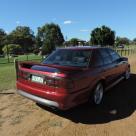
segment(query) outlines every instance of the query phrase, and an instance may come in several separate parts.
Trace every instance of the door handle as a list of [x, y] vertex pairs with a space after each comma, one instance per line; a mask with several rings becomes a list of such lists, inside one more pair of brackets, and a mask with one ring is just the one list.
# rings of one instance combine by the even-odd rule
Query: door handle
[[119, 65], [120, 64], [116, 64], [115, 67], [118, 67]]
[[107, 70], [103, 69], [102, 68], [101, 72], [105, 72]]

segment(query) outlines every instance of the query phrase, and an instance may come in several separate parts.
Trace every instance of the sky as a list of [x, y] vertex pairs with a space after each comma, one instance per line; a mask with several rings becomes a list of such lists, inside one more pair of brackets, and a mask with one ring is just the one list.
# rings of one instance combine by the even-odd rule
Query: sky
[[61, 29], [64, 36], [65, 40], [69, 40], [71, 38], [75, 37], [84, 40], [89, 40], [90, 38], [90, 34], [93, 29], [97, 27], [102, 27], [100, 26], [105, 25], [109, 27], [116, 32], [116, 36], [125, 37], [132, 39], [136, 37], [136, 0], [0, 0], [0, 28], [3, 28], [8, 34], [18, 26], [29, 26], [35, 33], [36, 35], [37, 29], [37, 28], [47, 23], [49, 23], [53, 22], [59, 25]]

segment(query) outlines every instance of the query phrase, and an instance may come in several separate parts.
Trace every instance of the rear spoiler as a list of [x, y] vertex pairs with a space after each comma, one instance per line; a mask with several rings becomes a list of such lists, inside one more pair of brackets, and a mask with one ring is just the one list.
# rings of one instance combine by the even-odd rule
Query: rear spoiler
[[75, 71], [80, 70], [85, 70], [88, 68], [83, 68], [71, 67], [67, 68], [69, 67], [63, 66], [63, 67], [58, 65], [54, 65], [44, 64], [36, 62], [28, 61], [30, 62], [26, 61], [21, 61], [15, 60], [16, 75], [16, 76], [18, 80], [18, 74], [17, 73], [19, 72], [20, 68], [31, 69], [32, 66], [34, 65], [45, 66], [49, 67], [58, 68], [64, 70], [77, 70]]
[[16, 59], [14, 63], [15, 63], [16, 75], [17, 80], [18, 78], [18, 74], [20, 67], [30, 68], [34, 65], [40, 65], [40, 63], [33, 62], [29, 62], [23, 61], [24, 62], [19, 61]]

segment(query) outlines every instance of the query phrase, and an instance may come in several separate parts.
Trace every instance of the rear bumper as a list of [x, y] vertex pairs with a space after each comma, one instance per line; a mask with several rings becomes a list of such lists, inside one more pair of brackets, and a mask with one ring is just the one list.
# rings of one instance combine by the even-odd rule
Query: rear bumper
[[52, 108], [56, 108], [62, 110], [66, 110], [71, 108], [82, 103], [86, 102], [88, 100], [87, 97], [89, 96], [88, 91], [88, 89], [84, 89], [80, 91], [77, 91], [73, 93], [59, 93], [59, 90], [56, 90], [54, 93], [50, 88], [46, 89], [41, 89], [37, 88], [34, 86], [27, 83], [26, 84], [21, 82], [17, 81], [16, 86], [17, 84], [17, 90], [18, 94], [19, 94], [38, 103], [42, 103], [41, 104]]
[[48, 100], [44, 98], [39, 97], [28, 93], [21, 90], [17, 90], [17, 93], [23, 96], [36, 102], [50, 107], [59, 108], [59, 104], [56, 102], [49, 100]]

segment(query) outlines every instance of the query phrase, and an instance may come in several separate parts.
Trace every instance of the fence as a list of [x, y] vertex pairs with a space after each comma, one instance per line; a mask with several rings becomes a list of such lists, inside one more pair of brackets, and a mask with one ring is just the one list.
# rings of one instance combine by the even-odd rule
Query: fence
[[[14, 56], [9, 56], [9, 55], [5, 57], [0, 57], [0, 64], [3, 64], [12, 63], [16, 60], [14, 59], [18, 59], [20, 61], [42, 61], [44, 58], [44, 56], [37, 55], [33, 54], [28, 54], [24, 55]], [[136, 54], [136, 48], [126, 48], [122, 49], [118, 48], [111, 48], [114, 50], [120, 54], [122, 56], [128, 56], [134, 54]], [[110, 48], [112, 47], [108, 47]]]
[[128, 49], [118, 49], [114, 48], [115, 51], [119, 53], [117, 54], [120, 54], [122, 56], [128, 56], [134, 54], [136, 54], [136, 48], [130, 49], [132, 48]]
[[29, 54], [24, 54], [26, 55], [21, 55], [9, 56], [9, 55], [5, 57], [0, 57], [0, 64], [14, 63], [14, 62], [16, 59], [20, 61], [42, 61], [44, 58], [45, 57], [41, 55]]

